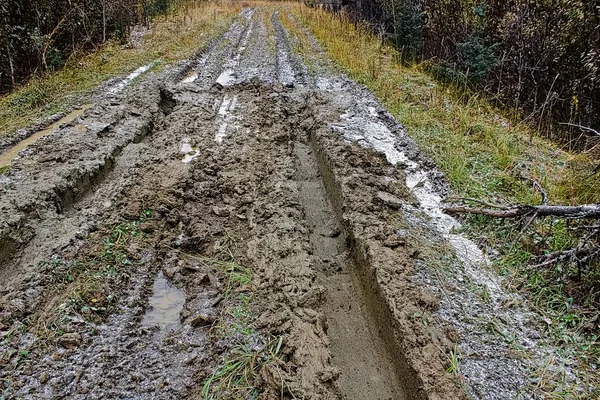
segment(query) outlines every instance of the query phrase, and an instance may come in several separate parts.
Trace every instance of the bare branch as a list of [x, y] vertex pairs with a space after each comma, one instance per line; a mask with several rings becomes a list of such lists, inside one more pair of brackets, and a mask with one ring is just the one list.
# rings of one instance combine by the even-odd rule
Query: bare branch
[[512, 218], [529, 215], [534, 213], [539, 217], [552, 216], [575, 219], [592, 218], [600, 218], [600, 204], [587, 204], [578, 206], [550, 206], [546, 205], [538, 206], [528, 206], [526, 205], [518, 206], [504, 210], [497, 210], [478, 208], [463, 207], [461, 206], [444, 208], [443, 211], [450, 214], [467, 214], [485, 215], [500, 218]]
[[576, 127], [584, 131], [588, 131], [600, 136], [600, 132], [599, 132], [596, 130], [589, 127], [584, 126], [576, 124], [568, 123], [558, 123], [561, 125], [565, 125], [569, 126]]

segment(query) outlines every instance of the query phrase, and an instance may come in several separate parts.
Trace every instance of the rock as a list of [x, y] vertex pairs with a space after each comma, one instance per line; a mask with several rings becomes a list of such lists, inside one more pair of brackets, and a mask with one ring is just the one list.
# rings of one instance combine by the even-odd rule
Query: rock
[[76, 333], [66, 333], [63, 335], [58, 339], [58, 343], [62, 346], [69, 349], [75, 348], [80, 346], [81, 340], [81, 336], [80, 334], [75, 332]]
[[46, 372], [43, 372], [39, 380], [40, 384], [45, 384], [49, 379], [49, 374]]
[[212, 208], [212, 212], [216, 215], [220, 217], [224, 217], [229, 216], [230, 212], [227, 208], [214, 206]]
[[216, 318], [212, 316], [202, 315], [201, 314], [192, 319], [190, 323], [193, 327], [205, 326], [208, 325], [212, 325], [216, 320]]
[[377, 199], [378, 199], [384, 204], [394, 209], [399, 209], [402, 207], [403, 203], [400, 199], [393, 195], [389, 193], [381, 191], [377, 193]]
[[394, 234], [389, 236], [385, 239], [385, 240], [383, 244], [385, 247], [394, 248], [398, 247], [405, 244], [405, 241], [396, 235]]

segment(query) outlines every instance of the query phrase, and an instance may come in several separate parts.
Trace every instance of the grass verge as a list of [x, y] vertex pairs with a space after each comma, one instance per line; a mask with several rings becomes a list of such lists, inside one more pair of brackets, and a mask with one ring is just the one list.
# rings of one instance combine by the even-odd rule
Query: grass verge
[[[600, 192], [596, 176], [590, 173], [596, 164], [588, 155], [566, 152], [525, 124], [505, 117], [503, 113], [478, 96], [438, 82], [426, 73], [427, 65], [400, 65], [400, 54], [365, 27], [354, 23], [344, 14], [335, 15], [319, 9], [296, 4], [291, 6], [293, 17], [282, 15], [282, 22], [295, 36], [294, 44], [311, 70], [331, 68], [326, 58], [334, 59], [339, 69], [353, 79], [366, 85], [407, 129], [408, 133], [444, 172], [453, 190], [460, 196], [500, 203], [540, 204], [543, 194], [534, 188], [533, 181], [538, 182], [545, 190], [553, 204], [580, 204], [600, 201]], [[600, 381], [594, 369], [600, 364], [598, 297], [600, 293], [600, 268], [595, 266], [586, 270], [580, 280], [574, 279], [574, 265], [558, 266], [556, 270], [533, 271], [527, 267], [532, 256], [545, 252], [566, 249], [578, 240], [579, 235], [564, 223], [549, 218], [533, 223], [521, 241], [519, 233], [526, 221], [503, 221], [480, 217], [468, 217], [464, 226], [466, 233], [480, 243], [500, 251], [494, 265], [503, 275], [508, 289], [526, 293], [532, 305], [547, 322], [541, 329], [574, 367], [573, 372], [579, 375], [579, 385], [562, 375], [550, 376], [541, 370], [535, 372], [539, 390], [548, 398], [578, 398], [589, 389], [600, 387]], [[299, 24], [308, 28], [328, 56], [323, 57]], [[485, 302], [486, 293], [480, 295]]]
[[16, 129], [31, 126], [36, 120], [68, 109], [101, 83], [116, 76], [127, 74], [142, 66], [157, 60], [170, 63], [191, 57], [213, 37], [224, 32], [234, 17], [240, 12], [240, 4], [231, 2], [203, 2], [181, 8], [167, 16], [157, 18], [139, 45], [125, 46], [115, 42], [108, 42], [89, 54], [75, 54], [69, 58], [64, 67], [55, 72], [34, 77], [27, 83], [13, 92], [0, 98], [0, 137], [11, 135]]

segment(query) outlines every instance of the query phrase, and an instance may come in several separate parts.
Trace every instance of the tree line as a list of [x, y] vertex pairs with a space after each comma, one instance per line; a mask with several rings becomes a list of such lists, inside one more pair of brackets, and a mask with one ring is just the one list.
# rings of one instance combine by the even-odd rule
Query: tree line
[[567, 123], [574, 135], [580, 136], [579, 126], [593, 129], [586, 132], [600, 131], [600, 2], [596, 0], [334, 0], [328, 4], [335, 9], [346, 8], [356, 19], [366, 21], [378, 32], [385, 32], [387, 39], [392, 41], [401, 52], [403, 61], [424, 61], [439, 79], [485, 92], [501, 106], [514, 109], [542, 126], [552, 126], [551, 122]]
[[174, 0], [0, 0], [0, 94], [8, 92], [35, 73], [50, 70], [61, 67], [73, 52], [88, 50], [111, 39], [124, 40], [128, 35], [130, 28], [136, 24], [147, 23], [156, 15], [168, 11]]

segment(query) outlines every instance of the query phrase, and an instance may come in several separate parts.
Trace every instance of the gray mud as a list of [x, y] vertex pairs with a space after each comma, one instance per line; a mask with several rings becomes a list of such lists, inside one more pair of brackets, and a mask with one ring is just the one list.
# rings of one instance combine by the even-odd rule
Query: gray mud
[[[468, 393], [481, 398], [504, 398], [526, 388], [525, 363], [502, 354], [509, 345], [473, 340], [452, 304], [463, 297], [444, 296], [446, 288], [438, 288], [419, 253], [423, 238], [453, 260], [455, 253], [430, 217], [423, 196], [411, 189], [411, 177], [423, 172], [439, 197], [448, 191], [442, 176], [412, 142], [398, 122], [363, 88], [343, 76], [327, 72], [310, 75], [290, 44], [294, 37], [280, 24], [278, 10], [246, 8], [224, 35], [196, 58], [157, 74], [140, 75], [134, 84], [110, 93], [113, 83], [93, 101], [96, 105], [80, 117], [19, 153], [0, 185], [0, 398], [200, 398], [204, 384], [238, 348], [262, 355], [279, 341], [277, 358], [261, 366], [255, 386], [262, 399], [463, 399]], [[465, 357], [463, 382], [446, 372], [449, 354], [459, 342], [485, 356], [475, 361], [471, 353]], [[232, 285], [233, 264], [252, 277]], [[408, 234], [418, 228], [422, 237], [418, 241]], [[221, 398], [238, 398], [225, 390]], [[494, 365], [496, 377], [483, 366]]]

